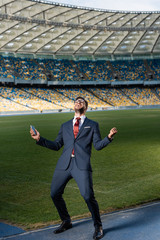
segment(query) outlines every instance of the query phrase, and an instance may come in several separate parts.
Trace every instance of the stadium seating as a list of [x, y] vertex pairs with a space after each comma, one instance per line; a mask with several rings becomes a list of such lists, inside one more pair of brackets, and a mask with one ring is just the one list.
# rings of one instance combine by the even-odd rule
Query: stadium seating
[[52, 60], [46, 59], [48, 60], [43, 60], [37, 59], [37, 61], [41, 67], [42, 66], [45, 70], [46, 68], [51, 74], [53, 78], [53, 80], [58, 81], [79, 81], [80, 79], [80, 77], [76, 71], [76, 70], [72, 64], [69, 60]]
[[[9, 88], [5, 87], [0, 87], [0, 95], [5, 98], [11, 100], [11, 101], [16, 103], [20, 105], [21, 105], [21, 112], [24, 108], [24, 106], [29, 108], [31, 111], [32, 109], [41, 111], [55, 109], [63, 109], [65, 108], [61, 106], [42, 99], [26, 91], [22, 88], [22, 90], [18, 88], [12, 87]], [[20, 106], [19, 107], [20, 109]]]
[[157, 94], [159, 99], [160, 99], [160, 87], [156, 87], [158, 88], [155, 88], [156, 94]]
[[134, 60], [132, 61], [114, 61], [113, 60], [112, 65], [114, 69], [114, 73], [117, 77], [117, 80], [127, 81], [140, 80], [145, 80], [147, 75], [146, 74], [146, 69], [143, 60]]
[[62, 81], [66, 82], [67, 81], [96, 81], [94, 82], [101, 81], [135, 81], [143, 80], [141, 81], [149, 80], [149, 74], [152, 74], [152, 80], [160, 80], [160, 59], [152, 60], [135, 60], [129, 61], [125, 60], [107, 61], [102, 60], [94, 61], [74, 61], [66, 60], [44, 59], [16, 58], [12, 57], [6, 57], [0, 56], [0, 78], [16, 79], [20, 79], [28, 81], [33, 80], [43, 80]]
[[[73, 109], [73, 101], [59, 93], [54, 89], [38, 88], [21, 88], [27, 93], [29, 93], [35, 96], [39, 99], [47, 101], [48, 103], [52, 103], [57, 106], [56, 107], [55, 109]], [[53, 109], [53, 106], [52, 107]]]
[[3, 78], [14, 79], [13, 71], [11, 66], [9, 60], [4, 58], [0, 55], [0, 78]]
[[84, 77], [85, 75], [84, 80], [91, 81], [102, 81], [111, 80], [112, 78], [112, 72], [107, 62], [105, 61], [76, 61], [75, 63], [77, 67], [83, 75]]
[[93, 88], [89, 90], [92, 91], [95, 95], [100, 97], [102, 99], [110, 104], [110, 105], [115, 106], [133, 106], [137, 105], [128, 98], [123, 93], [120, 89], [110, 88]]
[[[10, 56], [4, 57], [0, 55], [0, 79], [4, 80], [5, 79], [24, 80], [28, 83], [33, 80], [51, 80], [57, 82], [65, 82], [67, 81], [71, 83], [74, 81], [79, 82], [88, 81], [92, 81], [96, 83], [100, 81], [124, 81], [133, 81], [160, 80], [160, 59], [152, 60], [137, 60], [129, 61], [125, 60], [113, 61], [106, 61], [102, 60], [96, 61], [75, 61], [67, 60], [45, 59], [16, 58]], [[100, 108], [104, 109], [110, 107], [145, 105], [160, 105], [160, 88], [130, 87], [121, 87], [117, 88], [105, 87], [90, 87], [84, 88], [80, 87], [74, 88], [76, 87], [69, 87], [53, 88], [27, 87], [20, 88], [14, 87], [0, 87], [1, 105], [1, 112], [10, 109], [10, 111], [16, 110], [18, 111], [35, 109], [39, 111], [73, 109], [74, 99], [78, 96], [82, 95], [88, 100], [90, 108], [95, 109]], [[149, 78], [150, 74], [152, 78]]]
[[27, 111], [31, 110], [31, 109], [25, 106], [19, 104], [3, 97], [1, 95], [0, 98], [0, 112], [6, 112], [10, 111], [8, 112], [12, 111], [10, 112], [17, 111]]
[[148, 88], [141, 88], [135, 87], [137, 88], [123, 88], [122, 91], [133, 100], [140, 105], [158, 105], [160, 104], [160, 100], [156, 95], [154, 91]]
[[152, 88], [154, 89], [146, 88], [135, 87], [121, 88], [108, 88], [104, 87], [102, 88], [92, 87], [84, 89], [82, 88], [54, 88], [56, 89], [25, 87], [21, 88], [11, 87], [0, 87], [0, 93], [1, 99], [0, 111], [17, 111], [32, 110], [34, 109], [39, 111], [56, 110], [73, 109], [75, 97], [82, 96], [89, 102], [89, 109], [106, 109], [113, 106], [116, 107], [125, 106], [148, 105], [160, 105], [160, 88]]
[[151, 73], [153, 74], [152, 78], [158, 80], [160, 80], [160, 60], [158, 59], [154, 60], [148, 60], [148, 64], [150, 69], [151, 69]]
[[44, 73], [43, 72], [43, 68], [36, 63], [34, 59], [21, 58], [7, 57], [2, 57], [2, 55], [0, 59], [1, 65], [0, 72], [0, 77], [9, 78], [13, 78], [27, 80], [46, 80], [46, 77]]
[[58, 92], [71, 99], [74, 100], [79, 96], [83, 96], [89, 103], [89, 108], [91, 108], [95, 109], [100, 107], [103, 108], [109, 107], [112, 105], [110, 105], [105, 102], [101, 100], [97, 97], [92, 94], [92, 93], [81, 88], [74, 88], [66, 89], [62, 88], [64, 89], [57, 89]]

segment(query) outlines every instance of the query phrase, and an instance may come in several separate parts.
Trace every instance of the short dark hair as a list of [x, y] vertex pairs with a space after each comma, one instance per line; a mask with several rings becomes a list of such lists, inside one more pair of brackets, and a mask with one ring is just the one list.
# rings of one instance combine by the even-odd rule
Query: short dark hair
[[88, 108], [88, 101], [84, 98], [80, 96], [76, 98], [75, 101], [79, 99], [83, 99], [86, 105], [86, 108]]

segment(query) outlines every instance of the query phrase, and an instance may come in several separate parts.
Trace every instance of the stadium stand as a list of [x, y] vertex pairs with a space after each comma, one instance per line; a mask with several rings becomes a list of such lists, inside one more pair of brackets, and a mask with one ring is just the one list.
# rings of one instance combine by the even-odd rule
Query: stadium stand
[[[1, 112], [6, 110], [13, 111], [26, 111], [34, 109], [42, 112], [52, 110], [56, 110], [58, 111], [67, 109], [69, 110], [73, 109], [73, 101], [77, 96], [82, 95], [88, 100], [90, 109], [106, 109], [112, 107], [124, 107], [142, 105], [160, 105], [160, 91], [158, 86], [156, 89], [154, 85], [147, 88], [143, 86], [129, 87], [123, 86], [115, 87], [111, 85], [114, 80], [115, 84], [118, 81], [124, 83], [130, 81], [149, 81], [154, 80], [154, 83], [160, 79], [160, 60], [132, 60], [107, 61], [103, 60], [95, 61], [79, 61], [67, 60], [43, 59], [17, 58], [8, 56], [6, 57], [0, 55], [0, 77], [2, 84], [6, 78], [13, 83], [12, 87], [0, 87], [1, 103]], [[40, 81], [42, 80], [46, 81], [45, 87], [25, 87], [27, 86], [13, 87], [14, 81], [20, 79], [25, 80], [27, 84], [31, 84], [33, 80]], [[48, 88], [46, 84], [50, 81], [52, 81], [56, 87]], [[110, 82], [110, 86], [97, 86], [98, 82], [104, 82], [104, 84]], [[68, 83], [68, 87], [57, 87], [60, 82]], [[95, 86], [85, 86], [85, 82], [92, 81]], [[79, 86], [73, 87], [71, 83], [79, 82]], [[84, 83], [84, 87], [80, 86], [83, 81]]]
[[147, 79], [147, 71], [145, 67], [144, 62], [143, 60], [126, 61], [122, 60], [124, 61], [116, 61], [112, 62], [112, 65], [114, 70], [114, 74], [117, 78], [117, 80], [119, 80], [124, 81], [143, 80]]
[[135, 87], [137, 88], [123, 88], [122, 90], [123, 92], [137, 103], [139, 104], [137, 105], [156, 105], [160, 104], [160, 101], [156, 95], [154, 91], [155, 90], [152, 90], [148, 88], [141, 88]]
[[10, 111], [8, 112], [19, 111], [27, 111], [31, 110], [31, 109], [27, 107], [17, 103], [11, 100], [4, 97], [0, 96], [0, 111], [2, 112], [6, 112]]
[[40, 60], [36, 59], [37, 63], [45, 69], [47, 69], [47, 72], [51, 73], [52, 78], [57, 81], [79, 81], [80, 79], [80, 77], [76, 71], [76, 70], [71, 61], [67, 60], [48, 60], [50, 59], [44, 60]]
[[61, 82], [70, 82], [77, 81], [81, 82], [86, 81], [92, 81], [96, 82], [101, 81], [131, 81], [144, 81], [152, 79], [153, 80], [160, 80], [160, 60], [135, 60], [129, 61], [125, 60], [113, 61], [101, 61], [103, 60], [95, 61], [74, 61], [66, 60], [44, 59], [15, 58], [13, 57], [4, 57], [0, 56], [0, 78], [22, 79], [27, 81], [36, 80], [44, 80]]
[[158, 86], [156, 89], [155, 87], [155, 92], [157, 97], [160, 99], [160, 88]]
[[47, 88], [25, 87], [20, 88], [12, 87], [0, 87], [0, 92], [1, 100], [0, 111], [27, 111], [32, 109], [37, 110], [41, 112], [51, 110], [63, 110], [67, 109], [72, 110], [74, 105], [74, 99], [79, 96], [84, 96], [88, 100], [89, 104], [89, 109], [106, 109], [112, 107], [124, 107], [142, 105], [160, 105], [160, 88], [152, 88], [132, 87], [122, 88], [92, 87], [84, 89], [79, 87], [75, 88], [71, 87], [67, 88], [59, 88], [51, 89]]
[[125, 95], [123, 93], [120, 89], [110, 88], [93, 88], [88, 90], [92, 91], [91, 92], [97, 96], [100, 96], [102, 100], [107, 102], [112, 106], [135, 106], [136, 104], [130, 99]]
[[43, 72], [43, 68], [40, 66], [38, 66], [38, 65], [34, 59], [22, 58], [6, 57], [2, 57], [1, 55], [0, 59], [1, 67], [0, 72], [1, 70], [1, 77], [8, 78], [14, 78], [19, 79], [30, 80], [39, 79], [46, 80], [46, 76]]
[[93, 81], [101, 81], [112, 80], [112, 72], [108, 63], [107, 62], [107, 61], [78, 61], [74, 63], [82, 74], [84, 80]]
[[152, 59], [154, 60], [148, 60], [149, 71], [151, 79], [154, 79], [159, 80], [160, 78], [160, 59], [155, 59], [157, 60]]
[[12, 69], [12, 65], [11, 67], [10, 62], [9, 60], [4, 58], [0, 55], [0, 79], [1, 77], [4, 78], [13, 79], [14, 77], [13, 71]]
[[54, 89], [38, 88], [21, 88], [27, 93], [29, 93], [38, 98], [54, 104], [56, 104], [57, 109], [58, 107], [62, 109], [71, 108], [72, 110], [73, 106], [73, 101], [59, 93]]
[[104, 108], [112, 106], [110, 105], [92, 94], [92, 93], [81, 88], [73, 88], [67, 89], [61, 88], [63, 89], [57, 89], [57, 91], [61, 93], [67, 97], [73, 100], [77, 97], [79, 96], [83, 96], [89, 103], [89, 107], [93, 109], [100, 108]]
[[4, 98], [9, 99], [9, 100], [21, 105], [21, 108], [19, 105], [20, 111], [22, 111], [24, 110], [24, 106], [29, 108], [30, 110], [33, 109], [41, 111], [47, 110], [64, 108], [64, 107], [57, 105], [48, 101], [49, 100], [44, 100], [28, 92], [18, 88], [13, 87], [7, 88], [9, 87], [0, 87], [0, 95]]

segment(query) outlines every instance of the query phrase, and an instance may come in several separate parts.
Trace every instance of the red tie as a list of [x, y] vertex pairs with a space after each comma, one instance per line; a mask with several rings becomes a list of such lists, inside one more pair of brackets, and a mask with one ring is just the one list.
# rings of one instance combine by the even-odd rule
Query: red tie
[[[75, 124], [74, 125], [73, 134], [74, 132], [74, 137], [76, 138], [79, 131], [79, 122], [81, 118], [77, 117], [76, 120]], [[74, 150], [73, 148], [72, 154], [74, 155]]]
[[76, 122], [75, 122], [73, 131], [74, 133], [74, 137], [76, 138], [77, 135], [79, 131], [79, 122], [81, 118], [79, 117], [76, 118]]

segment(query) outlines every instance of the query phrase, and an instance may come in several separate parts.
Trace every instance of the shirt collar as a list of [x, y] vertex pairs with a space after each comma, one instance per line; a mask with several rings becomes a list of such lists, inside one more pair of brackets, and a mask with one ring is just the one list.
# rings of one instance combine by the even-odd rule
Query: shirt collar
[[[83, 115], [81, 117], [80, 115], [81, 121], [84, 121], [86, 117], [87, 116]], [[74, 116], [74, 120], [76, 120], [76, 118], [78, 117]]]

